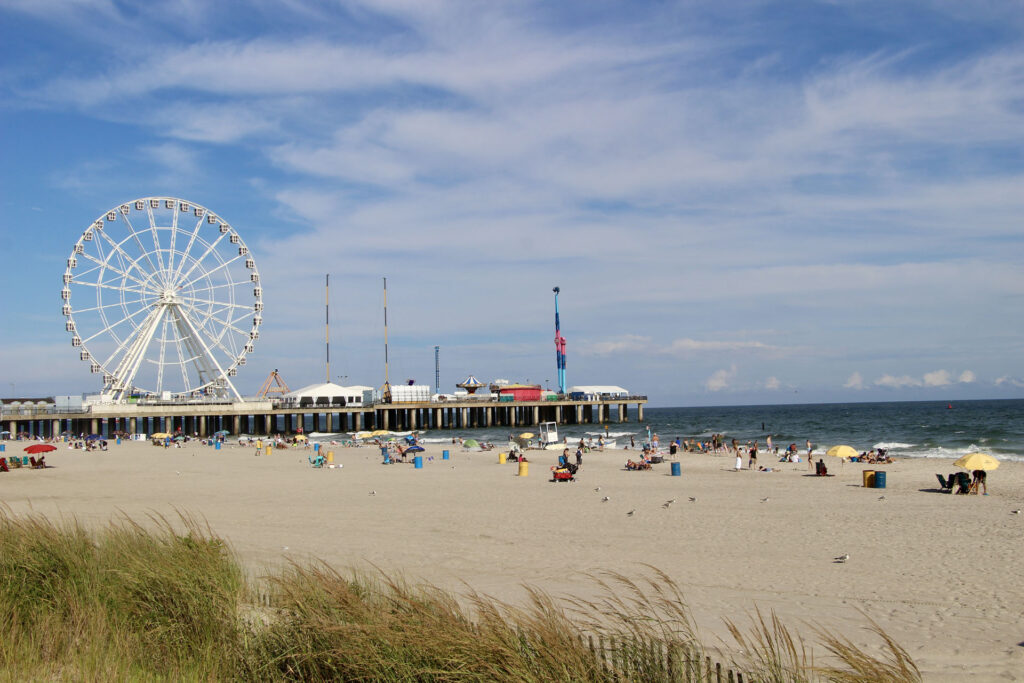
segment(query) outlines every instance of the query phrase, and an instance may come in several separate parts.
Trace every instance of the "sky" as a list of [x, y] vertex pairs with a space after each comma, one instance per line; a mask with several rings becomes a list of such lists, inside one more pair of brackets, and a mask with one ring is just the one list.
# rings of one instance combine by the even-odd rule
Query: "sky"
[[558, 286], [569, 384], [619, 385], [659, 406], [1024, 398], [1024, 4], [1018, 0], [703, 2], [328, 0], [235, 1], [0, 0], [0, 288], [0, 395], [29, 396], [93, 392], [101, 388], [65, 332], [59, 293], [66, 260], [83, 230], [108, 210], [140, 197], [176, 196], [215, 210], [242, 234], [259, 266], [265, 309], [260, 341], [234, 381], [242, 393], [254, 393], [274, 368], [292, 388], [325, 380], [324, 279], [330, 273], [331, 380], [379, 387], [384, 381], [383, 278], [387, 278], [389, 379], [434, 384], [434, 347], [439, 345], [442, 392], [472, 374], [486, 382], [499, 378], [556, 387], [553, 286]]

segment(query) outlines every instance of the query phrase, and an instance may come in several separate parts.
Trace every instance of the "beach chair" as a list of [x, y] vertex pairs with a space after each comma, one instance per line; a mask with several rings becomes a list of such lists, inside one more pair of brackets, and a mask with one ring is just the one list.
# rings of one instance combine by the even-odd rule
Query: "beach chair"
[[952, 492], [952, 489], [955, 477], [955, 473], [950, 475], [948, 481], [944, 476], [940, 474], [936, 473], [936, 476], [943, 490]]
[[322, 468], [325, 462], [324, 456], [318, 454], [313, 457], [308, 457], [309, 462], [313, 468]]

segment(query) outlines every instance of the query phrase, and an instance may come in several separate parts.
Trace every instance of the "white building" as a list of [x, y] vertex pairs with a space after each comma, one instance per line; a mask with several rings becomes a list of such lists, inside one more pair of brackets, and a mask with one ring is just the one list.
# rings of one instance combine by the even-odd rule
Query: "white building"
[[364, 391], [373, 391], [372, 387], [358, 385], [354, 386], [342, 386], [330, 382], [310, 385], [288, 393], [281, 398], [284, 406], [305, 407], [363, 407]]

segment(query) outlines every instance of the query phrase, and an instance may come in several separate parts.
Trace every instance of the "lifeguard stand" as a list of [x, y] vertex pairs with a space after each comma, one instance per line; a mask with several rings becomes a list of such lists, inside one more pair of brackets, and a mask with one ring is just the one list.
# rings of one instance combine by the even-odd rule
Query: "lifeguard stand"
[[291, 390], [279, 374], [277, 369], [274, 369], [268, 376], [257, 395], [257, 398], [266, 398], [271, 394], [280, 394], [281, 398]]

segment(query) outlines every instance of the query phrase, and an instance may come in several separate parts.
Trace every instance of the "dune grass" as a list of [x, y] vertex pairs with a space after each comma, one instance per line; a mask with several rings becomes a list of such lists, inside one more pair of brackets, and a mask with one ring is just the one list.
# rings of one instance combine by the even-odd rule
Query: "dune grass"
[[[16, 517], [0, 510], [0, 680], [36, 680], [447, 681], [710, 681], [707, 654], [676, 583], [651, 566], [639, 580], [612, 573], [590, 575], [598, 590], [599, 599], [556, 598], [536, 588], [526, 588], [526, 601], [513, 605], [470, 591], [459, 596], [428, 585], [415, 585], [381, 572], [340, 572], [323, 564], [293, 565], [255, 582], [246, 580], [236, 556], [208, 528], [185, 516], [173, 523], [157, 516], [144, 525], [123, 518], [92, 532], [74, 520], [56, 524], [40, 517]], [[874, 622], [869, 626], [884, 646], [880, 658], [865, 652], [848, 640], [820, 629], [814, 630], [830, 666], [815, 667], [808, 647], [775, 617], [758, 614], [747, 630], [727, 621], [739, 655], [723, 659], [747, 681], [918, 681], [921, 677], [909, 655]], [[258, 585], [270, 600], [255, 599]]]

